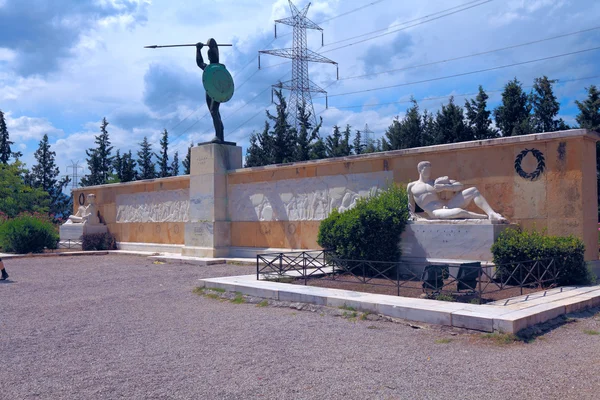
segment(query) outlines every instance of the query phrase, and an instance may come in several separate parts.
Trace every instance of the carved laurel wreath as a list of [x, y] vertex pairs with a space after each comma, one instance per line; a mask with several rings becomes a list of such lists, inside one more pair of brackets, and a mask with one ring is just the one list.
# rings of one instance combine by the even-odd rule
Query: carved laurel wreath
[[[514, 163], [515, 170], [522, 178], [534, 181], [544, 172], [545, 168], [545, 159], [543, 154], [541, 151], [531, 148], [533, 149], [526, 149], [519, 153], [515, 160], [515, 165]], [[538, 162], [536, 170], [530, 173], [524, 171], [521, 166], [522, 159], [526, 156], [530, 151]]]

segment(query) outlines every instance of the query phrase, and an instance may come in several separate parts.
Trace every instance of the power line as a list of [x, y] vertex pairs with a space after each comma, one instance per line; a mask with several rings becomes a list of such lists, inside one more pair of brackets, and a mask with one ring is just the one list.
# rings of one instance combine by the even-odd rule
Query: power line
[[[406, 100], [390, 102], [376, 103], [347, 106], [334, 107], [337, 109], [347, 109], [369, 107], [374, 107], [387, 105], [411, 103], [414, 100]], [[446, 99], [452, 97], [460, 97], [475, 96], [479, 93], [477, 92], [473, 93], [469, 93], [446, 95], [442, 96], [430, 97], [419, 99], [414, 99], [418, 102], [424, 102], [436, 100]], [[563, 83], [579, 81], [585, 80], [596, 79], [600, 78], [600, 75], [593, 76], [573, 79], [557, 79], [558, 83]], [[505, 89], [497, 89], [493, 90], [485, 90], [486, 93], [490, 93], [503, 92]], [[525, 89], [529, 88], [533, 88], [533, 85], [521, 86]], [[321, 113], [328, 111], [325, 108]]]
[[[485, 72], [507, 68], [542, 61], [588, 52], [598, 50], [600, 49], [600, 47], [593, 47], [595, 48], [586, 49], [562, 54], [521, 62], [473, 71], [434, 78], [388, 86], [357, 91], [328, 95], [328, 97], [335, 97], [348, 95], [369, 92], [405, 86], [442, 80], [475, 74]], [[321, 99], [325, 97], [317, 97]]]
[[[453, 12], [446, 14], [406, 27], [360, 41], [322, 52], [325, 53], [347, 47], [393, 33], [413, 27], [429, 22], [448, 16], [494, 1], [495, 0], [487, 0], [480, 4], [481, 0], [475, 0], [444, 10], [408, 21], [392, 25], [387, 28], [348, 38], [327, 44], [321, 47], [327, 47], [335, 44], [344, 42], [379, 32], [386, 31], [392, 27], [404, 25], [412, 22], [421, 20], [425, 18], [429, 18], [438, 14], [439, 14], [475, 3], [479, 3]], [[271, 68], [287, 64], [291, 62], [284, 62], [266, 66], [261, 66], [261, 69]]]
[[568, 33], [546, 38], [496, 49], [486, 51], [452, 58], [443, 60], [435, 61], [423, 64], [410, 66], [401, 68], [378, 72], [376, 73], [366, 74], [348, 77], [343, 77], [339, 79], [340, 81], [345, 80], [355, 79], [402, 71], [424, 67], [443, 63], [450, 62], [473, 57], [489, 54], [496, 52], [522, 47], [547, 41], [553, 40], [600, 29], [600, 26], [596, 26], [591, 28], [574, 32]]
[[[320, 54], [322, 54], [330, 52], [344, 48], [375, 39], [381, 37], [404, 30], [427, 23], [433, 21], [449, 16], [450, 16], [491, 2], [495, 0], [486, 0], [482, 2], [457, 10], [432, 18], [395, 30], [388, 32], [352, 43], [331, 49], [325, 51]], [[383, 31], [387, 31], [390, 27], [383, 29], [360, 35], [335, 42], [329, 44], [325, 46], [328, 46], [343, 42], [361, 37], [375, 33]], [[393, 26], [403, 25], [410, 22], [406, 22], [394, 25]], [[430, 17], [423, 17], [416, 19], [417, 20]], [[438, 13], [445, 12], [443, 11]], [[470, 2], [469, 4], [474, 2]]]

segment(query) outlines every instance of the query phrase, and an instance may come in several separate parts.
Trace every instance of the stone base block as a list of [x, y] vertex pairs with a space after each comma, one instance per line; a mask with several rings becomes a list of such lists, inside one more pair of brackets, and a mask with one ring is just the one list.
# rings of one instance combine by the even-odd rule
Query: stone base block
[[181, 253], [182, 256], [192, 257], [211, 258], [220, 258], [229, 257], [229, 247], [214, 248], [210, 247], [198, 247], [186, 246], [182, 248]]
[[84, 234], [93, 234], [104, 233], [108, 232], [107, 225], [99, 225], [77, 224], [62, 224], [59, 229], [59, 236], [61, 241], [76, 240], [81, 240]]
[[421, 223], [408, 223], [401, 237], [402, 258], [427, 259], [431, 258], [482, 261], [492, 261], [493, 257], [490, 249], [502, 231], [510, 227], [516, 227], [516, 225], [483, 223], [479, 221], [475, 223], [466, 222], [459, 224], [454, 221], [450, 223], [439, 223], [435, 224]]

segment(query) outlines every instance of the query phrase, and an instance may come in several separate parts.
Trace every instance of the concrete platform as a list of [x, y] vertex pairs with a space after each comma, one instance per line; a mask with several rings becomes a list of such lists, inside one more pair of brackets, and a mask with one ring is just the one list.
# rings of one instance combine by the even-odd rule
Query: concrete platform
[[255, 275], [205, 279], [200, 280], [200, 285], [207, 288], [219, 288], [249, 295], [282, 301], [301, 302], [334, 307], [349, 306], [359, 310], [382, 314], [387, 316], [421, 322], [492, 332], [516, 333], [524, 329], [568, 313], [600, 305], [600, 286], [569, 288], [560, 292], [560, 288], [547, 295], [530, 296], [526, 301], [525, 296], [512, 299], [505, 305], [497, 303], [490, 305], [482, 305], [446, 302], [433, 300], [364, 293], [359, 292], [257, 280]]

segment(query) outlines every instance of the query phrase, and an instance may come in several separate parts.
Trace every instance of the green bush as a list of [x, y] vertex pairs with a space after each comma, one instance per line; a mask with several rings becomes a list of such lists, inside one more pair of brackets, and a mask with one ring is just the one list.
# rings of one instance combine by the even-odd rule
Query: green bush
[[[592, 278], [584, 258], [585, 246], [581, 240], [572, 236], [565, 237], [553, 236], [548, 236], [536, 231], [524, 231], [520, 229], [506, 229], [494, 244], [491, 249], [494, 259], [494, 263], [501, 268], [501, 272], [510, 274], [519, 262], [534, 260], [554, 259], [556, 267], [559, 272], [558, 285], [578, 285], [590, 283]], [[530, 282], [536, 280], [532, 278]]]
[[82, 250], [86, 251], [103, 250], [116, 250], [117, 248], [116, 241], [113, 235], [107, 232], [108, 233], [89, 234], [83, 235], [82, 242]]
[[320, 224], [317, 242], [321, 247], [334, 251], [340, 258], [348, 260], [398, 261], [401, 255], [400, 244], [400, 236], [404, 229], [409, 216], [407, 195], [405, 189], [394, 186], [371, 197], [359, 199], [355, 207], [342, 213], [335, 210]]
[[0, 247], [2, 247], [3, 251], [21, 254], [32, 253], [39, 253], [43, 252], [44, 248], [53, 249], [57, 248], [58, 235], [54, 226], [51, 222], [36, 217], [32, 215], [22, 214], [13, 219], [10, 219], [0, 225]]

